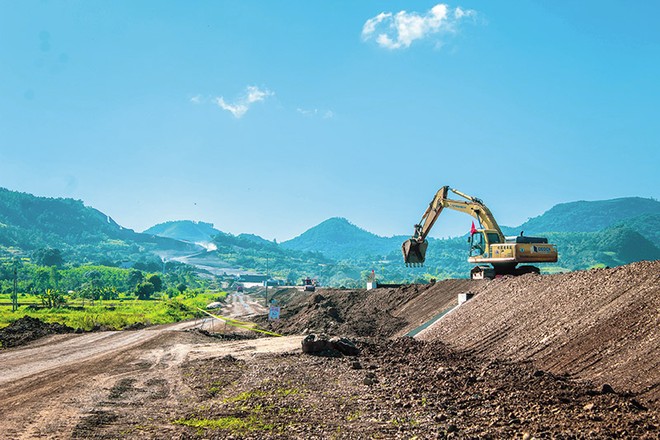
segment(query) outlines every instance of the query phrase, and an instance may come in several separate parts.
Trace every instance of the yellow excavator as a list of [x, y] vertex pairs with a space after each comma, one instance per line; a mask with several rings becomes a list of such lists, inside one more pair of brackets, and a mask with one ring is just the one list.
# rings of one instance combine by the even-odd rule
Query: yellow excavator
[[[528, 265], [518, 266], [519, 263], [543, 263], [556, 262], [558, 257], [556, 245], [548, 244], [547, 238], [522, 236], [505, 237], [491, 212], [480, 199], [465, 194], [445, 185], [436, 194], [419, 223], [414, 226], [414, 235], [401, 245], [406, 266], [423, 266], [428, 245], [427, 236], [444, 208], [451, 209], [469, 214], [479, 222], [479, 230], [473, 226], [468, 239], [470, 246], [468, 261], [476, 265], [471, 271], [471, 279], [494, 278], [499, 275], [521, 275], [527, 273], [540, 273], [539, 267]], [[465, 200], [455, 200], [447, 198], [450, 191]]]

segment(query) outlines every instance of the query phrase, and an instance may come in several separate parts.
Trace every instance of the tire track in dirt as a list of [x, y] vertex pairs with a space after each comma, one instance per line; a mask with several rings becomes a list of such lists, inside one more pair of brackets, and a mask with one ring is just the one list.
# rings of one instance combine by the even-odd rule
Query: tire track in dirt
[[[79, 335], [54, 336], [25, 347], [0, 352], [0, 418], [3, 422], [3, 430], [0, 437], [9, 439], [56, 438], [69, 438], [73, 428], [82, 414], [94, 407], [105, 390], [114, 379], [123, 375], [143, 372], [150, 369], [163, 370], [167, 365], [171, 351], [164, 342], [181, 336], [176, 330], [194, 327], [195, 323], [189, 322], [157, 327], [146, 330], [119, 332], [107, 332]], [[179, 362], [182, 357], [179, 352]]]

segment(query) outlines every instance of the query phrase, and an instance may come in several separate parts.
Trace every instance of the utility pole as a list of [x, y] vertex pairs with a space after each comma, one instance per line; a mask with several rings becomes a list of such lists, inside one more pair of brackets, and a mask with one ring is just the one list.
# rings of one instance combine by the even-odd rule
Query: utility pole
[[18, 262], [16, 259], [14, 262], [13, 276], [14, 275], [13, 283], [12, 304], [12, 312], [13, 312], [17, 311], [18, 307], [17, 286], [17, 276]]

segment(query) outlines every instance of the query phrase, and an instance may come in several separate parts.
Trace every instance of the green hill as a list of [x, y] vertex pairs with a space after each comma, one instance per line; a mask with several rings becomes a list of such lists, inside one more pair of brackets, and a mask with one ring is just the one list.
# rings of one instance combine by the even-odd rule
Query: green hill
[[214, 228], [214, 224], [187, 220], [180, 221], [170, 221], [158, 224], [142, 232], [145, 234], [171, 238], [178, 240], [192, 242], [210, 242], [220, 231]]
[[252, 234], [242, 234], [236, 236], [222, 232], [215, 236], [213, 243], [218, 247], [215, 253], [218, 259], [231, 264], [234, 268], [252, 272], [267, 273], [278, 278], [286, 280], [291, 284], [300, 284], [302, 277], [310, 277], [319, 279], [325, 285], [346, 285], [360, 278], [361, 274], [351, 265], [337, 261], [317, 251], [310, 251], [290, 249]]
[[327, 220], [311, 228], [302, 234], [281, 244], [284, 248], [301, 251], [316, 251], [335, 259], [349, 259], [354, 256], [379, 256], [386, 255], [400, 248], [401, 242], [406, 239], [402, 237], [381, 237], [365, 230], [351, 223], [347, 219], [335, 217]]
[[660, 213], [654, 214], [643, 214], [618, 223], [614, 226], [622, 226], [633, 230], [645, 237], [652, 243], [659, 247], [660, 247]]
[[93, 208], [85, 206], [82, 201], [64, 198], [46, 198], [0, 188], [0, 254], [6, 252], [29, 254], [44, 248], [56, 248], [61, 251], [66, 261], [82, 263], [88, 262], [112, 265], [122, 261], [137, 261], [150, 256], [152, 252], [163, 250], [193, 250], [197, 247], [176, 240], [137, 233], [130, 229], [121, 227], [109, 216]]
[[546, 232], [595, 232], [615, 225], [621, 222], [646, 214], [660, 214], [660, 202], [653, 199], [634, 197], [629, 197], [600, 201], [581, 201], [559, 204], [537, 217], [532, 218], [513, 230], [524, 230], [527, 235], [531, 235]]

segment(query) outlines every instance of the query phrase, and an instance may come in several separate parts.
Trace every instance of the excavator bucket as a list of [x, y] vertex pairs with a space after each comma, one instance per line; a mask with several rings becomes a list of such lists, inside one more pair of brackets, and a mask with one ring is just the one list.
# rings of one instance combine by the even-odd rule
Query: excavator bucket
[[428, 241], [419, 242], [413, 239], [407, 239], [402, 245], [402, 252], [404, 257], [404, 261], [407, 266], [417, 267], [418, 266], [422, 266], [425, 260], [425, 256], [428, 245]]

